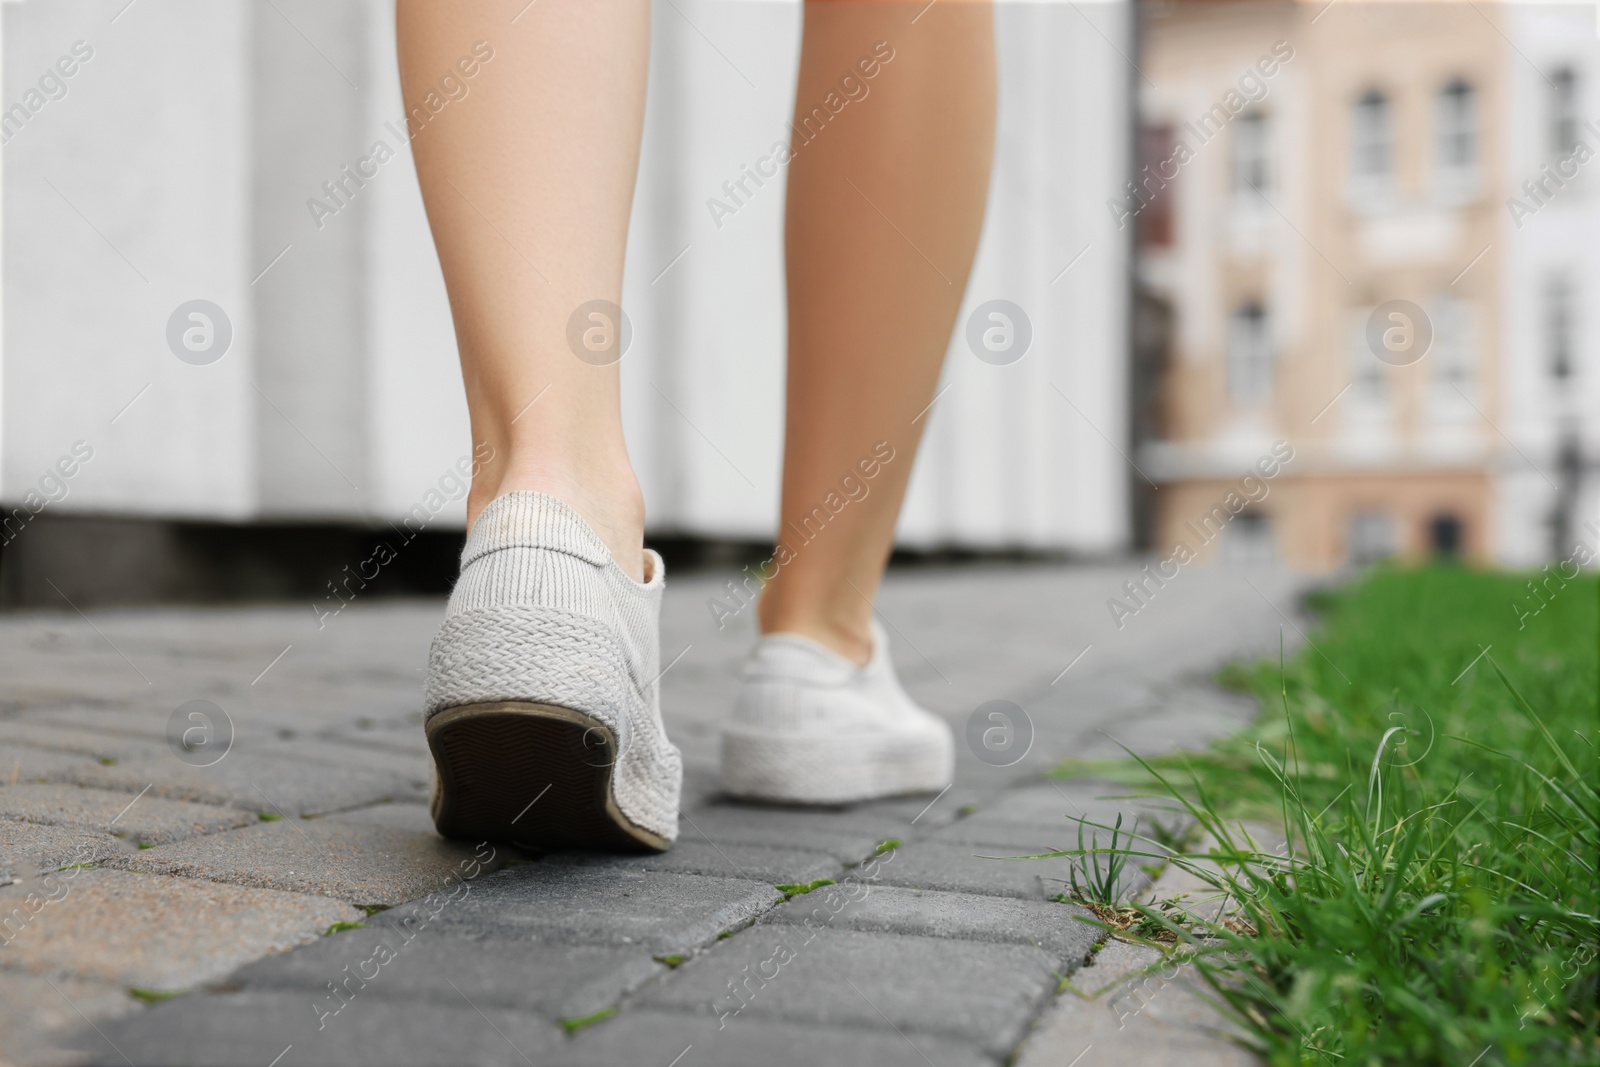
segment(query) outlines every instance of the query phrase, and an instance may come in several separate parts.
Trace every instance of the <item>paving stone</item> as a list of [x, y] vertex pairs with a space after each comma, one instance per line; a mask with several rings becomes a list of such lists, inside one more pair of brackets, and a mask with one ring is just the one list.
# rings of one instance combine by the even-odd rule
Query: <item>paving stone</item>
[[438, 835], [428, 804], [412, 802], [387, 802], [340, 812], [322, 817], [325, 821], [333, 823], [353, 823], [365, 825], [379, 826]]
[[239, 743], [213, 767], [193, 767], [179, 760], [163, 742], [100, 731], [74, 730], [45, 723], [0, 722], [9, 734], [25, 739], [20, 742], [0, 741], [0, 785], [49, 781], [138, 794], [150, 786], [149, 796], [240, 807], [252, 811], [283, 811], [289, 814], [320, 814], [391, 798], [425, 799], [428, 787], [426, 763], [396, 758], [379, 769], [362, 765], [362, 756], [353, 756], [341, 765], [342, 750], [324, 757], [324, 763], [287, 750], [277, 755], [246, 754]]
[[159, 757], [100, 765], [91, 763], [61, 774], [58, 779], [85, 786], [137, 793], [150, 785], [150, 795], [176, 800], [236, 806], [246, 810], [292, 816], [329, 813], [395, 798], [412, 799], [426, 795], [426, 783], [404, 775], [351, 768], [333, 771], [329, 767], [290, 758], [262, 758], [232, 751], [213, 766], [201, 768], [185, 764], [169, 751]]
[[213, 833], [257, 822], [257, 816], [239, 809], [177, 802], [147, 796], [130, 798], [127, 794], [66, 785], [22, 784], [0, 788], [0, 817], [36, 823], [92, 829], [143, 843], [165, 843], [200, 834]]
[[[1147, 707], [1121, 716], [1115, 721], [1104, 724], [1098, 740], [1118, 742], [1141, 755], [1168, 752], [1178, 748], [1203, 748], [1211, 739], [1234, 732], [1252, 722], [1262, 711], [1255, 697], [1221, 688], [1207, 671], [1151, 685]], [[1113, 744], [1112, 757], [1120, 757], [1126, 754]]]
[[745, 880], [527, 862], [472, 882], [468, 888], [374, 915], [373, 923], [470, 935], [552, 943], [644, 946], [654, 953], [684, 953], [710, 942], [721, 932], [743, 926], [781, 898], [769, 884]]
[[768, 1017], [823, 1026], [854, 1025], [870, 1029], [897, 1027], [904, 1032], [938, 1034], [968, 1041], [999, 1055], [1014, 1047], [1037, 1008], [1058, 984], [1050, 960], [1037, 947], [766, 924], [740, 933], [684, 964], [671, 980], [650, 988], [637, 998], [639, 1006], [698, 1013], [715, 1017]]
[[82, 1063], [87, 1044], [75, 1038], [75, 1032], [84, 1026], [85, 1017], [99, 1024], [138, 1011], [143, 1005], [120, 986], [106, 982], [59, 977], [48, 981], [45, 977], [0, 971], [0, 1063], [26, 1064], [30, 1067], [65, 1067]]
[[19, 885], [0, 890], [0, 925], [9, 935], [0, 967], [40, 974], [65, 974], [111, 981], [126, 986], [165, 990], [184, 989], [219, 978], [247, 961], [312, 940], [335, 922], [360, 920], [362, 911], [321, 897], [110, 870], [80, 869], [58, 872], [49, 883], [47, 899], [29, 898]]
[[363, 905], [391, 906], [412, 900], [497, 867], [504, 862], [504, 851], [485, 844], [478, 854], [471, 845], [446, 840], [433, 833], [356, 823], [291, 818], [148, 849], [113, 861], [124, 869], [320, 895]]
[[847, 809], [819, 810], [718, 803], [683, 813], [680, 822], [680, 841], [709, 841], [726, 848], [729, 843], [780, 846], [826, 852], [844, 863], [856, 863], [871, 855], [881, 841], [904, 834], [909, 821], [882, 810], [858, 812]]
[[878, 881], [883, 884], [914, 888], [1041, 900], [1064, 892], [1074, 862], [1068, 858], [1028, 859], [1006, 858], [1023, 853], [1009, 848], [923, 841], [911, 843], [893, 851], [892, 856], [880, 865]]
[[1095, 824], [1114, 827], [1118, 813], [1124, 815], [1123, 831], [1132, 831], [1134, 815], [1141, 816], [1140, 833], [1147, 833], [1151, 819], [1159, 819], [1164, 825], [1177, 826], [1187, 822], [1180, 815], [1162, 810], [1177, 803], [1127, 797], [1136, 790], [1126, 786], [1090, 780], [1052, 781], [1008, 791], [971, 814], [935, 831], [929, 840], [1003, 845], [1021, 848], [1040, 848], [1051, 845], [1063, 848], [1076, 848], [1080, 818], [1084, 822], [1085, 844], [1098, 832], [1104, 845], [1111, 831], [1098, 829]]
[[775, 884], [791, 884], [842, 875], [842, 866], [836, 858], [826, 853], [809, 850], [730, 842], [723, 844], [692, 840], [679, 842], [667, 853], [639, 856], [623, 856], [578, 852], [558, 853], [544, 856], [545, 863], [614, 867], [628, 870], [653, 871], [744, 878]]
[[1238, 1034], [1199, 993], [1203, 986], [1191, 969], [1160, 966], [1160, 951], [1111, 939], [1096, 956], [1093, 963], [1074, 976], [1074, 987], [1058, 996], [1019, 1050], [1015, 1067], [1055, 1067], [1075, 1061], [1092, 1046], [1095, 1063], [1113, 1063], [1130, 1067], [1163, 1067], [1180, 1063], [1187, 1067], [1260, 1067], [1261, 1061], [1228, 1038]]
[[821, 1065], [893, 1067], [995, 1067], [997, 1060], [966, 1041], [922, 1033], [897, 1033], [880, 1025], [873, 1029], [833, 1023], [826, 1028], [745, 1014], [731, 1019], [722, 1027], [716, 1017], [655, 1010], [625, 1008], [616, 1018], [584, 1030], [555, 1063], [559, 1067], [616, 1067], [620, 1065], [658, 1065], [664, 1067], [677, 1055], [683, 1055], [673, 1067], [817, 1067]]
[[31, 746], [0, 743], [0, 785], [9, 786], [19, 784], [61, 780], [93, 763], [90, 758]]
[[347, 996], [448, 1003], [465, 995], [475, 1006], [533, 1011], [551, 1020], [585, 1016], [615, 1004], [627, 992], [668, 971], [641, 947], [552, 945], [506, 940], [454, 937], [426, 930], [407, 939], [403, 930], [395, 927], [374, 927], [336, 933], [292, 953], [275, 955], [239, 970], [229, 979], [248, 990], [299, 989], [331, 1008], [338, 1006], [326, 984], [332, 982]]
[[775, 909], [767, 921], [827, 927], [838, 930], [856, 930], [1037, 946], [1046, 951], [1062, 974], [1076, 968], [1102, 933], [1078, 919], [1091, 916], [1087, 910], [1066, 904], [957, 893], [916, 890], [884, 885], [863, 885], [859, 891], [827, 886], [796, 897]]
[[963, 809], [981, 805], [1000, 792], [1001, 786], [965, 786], [957, 784], [937, 794], [931, 793], [889, 798], [852, 805], [843, 810], [853, 818], [882, 817], [897, 823], [912, 833], [927, 833], [956, 818]]
[[51, 826], [0, 818], [0, 884], [15, 878], [54, 871], [66, 865], [95, 863], [129, 851], [132, 846], [106, 833], [70, 827]]
[[96, 760], [111, 759], [150, 759], [168, 751], [159, 738], [142, 737], [106, 730], [85, 729], [39, 721], [8, 719], [0, 722], [0, 742], [70, 753]]
[[565, 1038], [559, 1027], [531, 1015], [484, 1006], [481, 1012], [452, 991], [453, 1001], [430, 1004], [356, 996], [335, 1015], [323, 1015], [309, 993], [271, 991], [197, 994], [178, 998], [136, 1016], [103, 1027], [105, 1035], [91, 1062], [99, 1067], [253, 1067], [325, 1067], [330, 1064], [381, 1067], [527, 1067], [528, 1063], [548, 1064], [552, 1053], [564, 1048]]

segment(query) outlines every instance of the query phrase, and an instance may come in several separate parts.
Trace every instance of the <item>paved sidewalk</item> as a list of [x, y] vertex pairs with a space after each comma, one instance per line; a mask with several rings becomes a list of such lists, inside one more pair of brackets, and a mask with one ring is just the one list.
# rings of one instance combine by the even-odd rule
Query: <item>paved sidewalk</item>
[[[1138, 809], [1109, 787], [1043, 778], [1054, 759], [1195, 747], [1248, 721], [1255, 709], [1206, 681], [1219, 663], [1297, 643], [1293, 581], [1271, 570], [1185, 569], [1118, 631], [1105, 604], [1139, 568], [995, 565], [895, 572], [879, 600], [897, 663], [911, 692], [950, 720], [958, 733], [958, 781], [946, 794], [817, 811], [735, 805], [715, 795], [716, 734], [754, 630], [748, 609], [719, 631], [707, 604], [730, 575], [693, 575], [670, 582], [665, 608], [663, 700], [670, 733], [685, 752], [686, 783], [680, 844], [664, 856], [522, 855], [502, 845], [446, 842], [434, 835], [425, 809], [429, 764], [421, 730], [420, 682], [439, 602], [355, 603], [319, 627], [311, 608], [73, 612], [0, 616], [0, 1064], [580, 1064], [673, 1067], [720, 1064], [996, 1065], [1019, 1053], [1031, 1064], [1168, 1062], [1171, 1041], [1084, 1052], [1085, 1036], [1110, 1026], [1061, 985], [1106, 986], [1129, 965], [1117, 949], [1080, 973], [1096, 942], [1079, 909], [1053, 900], [1067, 875], [1066, 861], [996, 859], [1075, 843], [1075, 819]], [[984, 761], [965, 737], [974, 709], [993, 700], [1013, 701], [1011, 748]]]

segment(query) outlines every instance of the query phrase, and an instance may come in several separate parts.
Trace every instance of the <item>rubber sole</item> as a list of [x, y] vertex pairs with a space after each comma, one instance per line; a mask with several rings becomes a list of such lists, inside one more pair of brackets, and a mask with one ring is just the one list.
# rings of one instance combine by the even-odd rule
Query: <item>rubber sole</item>
[[620, 752], [613, 731], [594, 718], [565, 707], [537, 703], [501, 702], [452, 707], [429, 718], [424, 730], [439, 774], [431, 809], [438, 832], [445, 837], [476, 841], [502, 841], [544, 852], [574, 849], [605, 851], [666, 851], [671, 842], [631, 821], [617, 808], [612, 787], [612, 768]]
[[722, 739], [722, 789], [731, 796], [773, 802], [804, 804], [838, 804], [917, 793], [937, 792], [951, 781], [953, 759], [949, 737], [930, 734], [853, 737], [823, 734], [790, 734], [726, 727]]

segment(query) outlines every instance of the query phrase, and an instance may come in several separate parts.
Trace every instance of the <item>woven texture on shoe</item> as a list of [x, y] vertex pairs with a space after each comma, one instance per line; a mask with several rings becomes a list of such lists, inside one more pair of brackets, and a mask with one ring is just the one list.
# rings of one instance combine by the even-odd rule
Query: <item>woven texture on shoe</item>
[[552, 704], [595, 717], [615, 734], [620, 749], [613, 775], [616, 800], [630, 819], [666, 837], [675, 836], [682, 758], [666, 738], [655, 682], [659, 673], [659, 618], [665, 568], [655, 552], [645, 553], [649, 582], [637, 583], [616, 565], [605, 545], [573, 508], [546, 494], [522, 490], [496, 498], [483, 511], [466, 540], [460, 576], [449, 600], [445, 621], [432, 646], [425, 689], [426, 715], [461, 705], [510, 701]]

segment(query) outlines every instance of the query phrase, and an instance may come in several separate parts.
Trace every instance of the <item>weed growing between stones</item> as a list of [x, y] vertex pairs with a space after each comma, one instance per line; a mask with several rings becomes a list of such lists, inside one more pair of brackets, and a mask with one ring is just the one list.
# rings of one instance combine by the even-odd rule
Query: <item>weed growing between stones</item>
[[582, 1029], [610, 1018], [616, 1014], [618, 1009], [614, 1005], [580, 1017], [565, 1018], [558, 1021], [566, 1033], [572, 1034]]
[[807, 883], [791, 883], [777, 884], [773, 887], [783, 894], [784, 901], [790, 900], [797, 896], [803, 895], [823, 886], [836, 884], [835, 880], [830, 878], [820, 878]]

